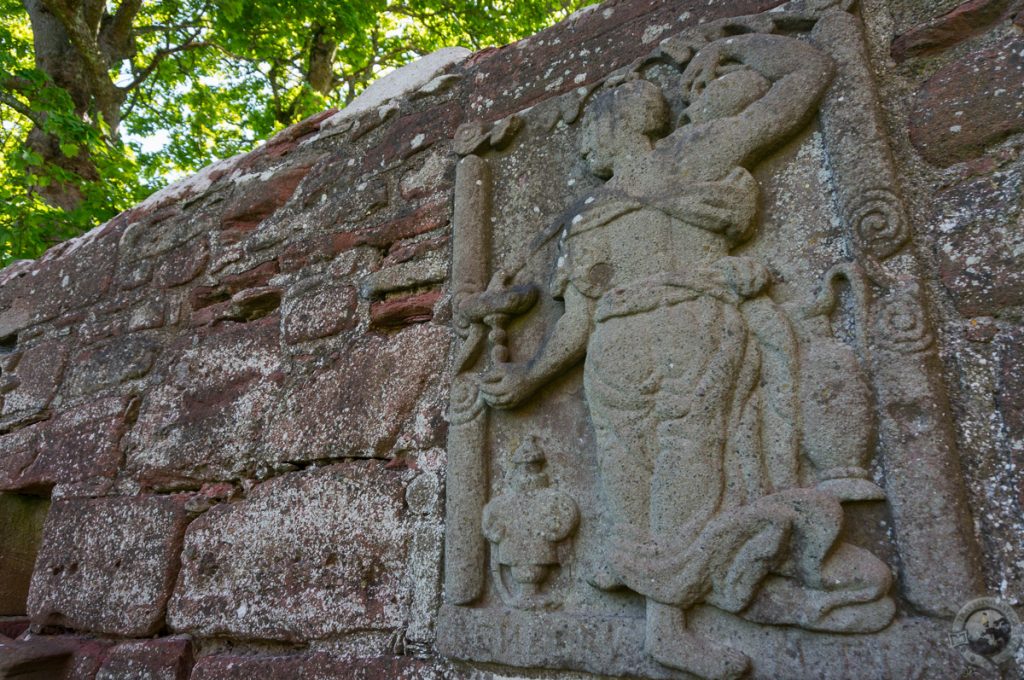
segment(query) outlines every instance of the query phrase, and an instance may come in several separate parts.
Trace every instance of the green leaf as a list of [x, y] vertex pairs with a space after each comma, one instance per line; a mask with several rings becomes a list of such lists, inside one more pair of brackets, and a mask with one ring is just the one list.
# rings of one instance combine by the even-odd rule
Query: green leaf
[[[135, 17], [131, 59], [109, 64], [111, 82], [121, 86], [146, 72], [141, 85], [128, 92], [113, 126], [100, 114], [99, 97], [88, 89], [70, 93], [34, 63], [34, 29], [20, 0], [0, 0], [0, 81], [21, 83], [15, 95], [43, 118], [40, 129], [19, 112], [0, 104], [0, 263], [39, 255], [49, 246], [103, 222], [175, 178], [193, 173], [213, 160], [248, 151], [280, 129], [327, 108], [342, 107], [382, 73], [443, 46], [461, 45], [476, 49], [505, 43], [535, 32], [594, 0], [471, 0], [454, 4], [448, 0], [303, 0], [224, 0], [214, 3], [197, 0], [146, 0]], [[78, 205], [66, 210], [46, 202], [53, 191], [76, 198]], [[308, 76], [314, 62], [327, 77], [327, 92], [315, 90]], [[117, 3], [99, 3], [108, 16]]]

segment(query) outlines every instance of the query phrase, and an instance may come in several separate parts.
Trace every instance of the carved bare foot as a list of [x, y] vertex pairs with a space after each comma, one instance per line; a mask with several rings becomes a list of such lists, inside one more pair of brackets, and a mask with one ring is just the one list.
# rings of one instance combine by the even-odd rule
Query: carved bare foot
[[711, 680], [732, 680], [744, 676], [750, 665], [749, 658], [741, 652], [710, 640], [687, 629], [684, 612], [677, 607], [647, 600], [645, 651], [660, 664]]

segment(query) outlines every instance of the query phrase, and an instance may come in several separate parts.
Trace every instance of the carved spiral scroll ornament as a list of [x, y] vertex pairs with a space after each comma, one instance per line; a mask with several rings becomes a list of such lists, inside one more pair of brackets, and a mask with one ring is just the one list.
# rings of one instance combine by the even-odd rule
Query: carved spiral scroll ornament
[[897, 253], [909, 239], [909, 227], [898, 198], [887, 189], [872, 189], [863, 192], [847, 211], [846, 219], [855, 234], [860, 248], [868, 255], [879, 260], [887, 258]]
[[897, 292], [882, 301], [875, 320], [875, 330], [878, 344], [886, 349], [906, 353], [912, 353], [922, 351], [930, 347], [934, 339], [921, 304], [913, 290], [906, 289]]
[[477, 417], [484, 408], [484, 402], [480, 399], [478, 385], [470, 379], [461, 376], [451, 382], [450, 404], [448, 418], [451, 423], [457, 425], [467, 423]]

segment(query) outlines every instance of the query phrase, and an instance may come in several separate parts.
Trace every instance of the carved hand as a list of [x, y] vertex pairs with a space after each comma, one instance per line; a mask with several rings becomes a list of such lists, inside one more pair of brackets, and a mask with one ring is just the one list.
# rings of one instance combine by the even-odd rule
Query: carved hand
[[531, 373], [529, 364], [519, 363], [498, 363], [480, 377], [479, 386], [483, 400], [492, 407], [507, 409], [518, 405], [535, 391], [538, 385], [535, 376]]
[[719, 67], [722, 61], [722, 50], [720, 43], [710, 43], [699, 50], [693, 57], [684, 71], [683, 92], [689, 91], [692, 96], [699, 96], [711, 81], [715, 80], [719, 74]]

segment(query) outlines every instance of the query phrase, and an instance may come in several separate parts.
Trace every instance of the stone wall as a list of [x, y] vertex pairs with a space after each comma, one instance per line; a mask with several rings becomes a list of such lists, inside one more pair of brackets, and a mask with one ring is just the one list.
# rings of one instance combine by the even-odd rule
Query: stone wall
[[[315, 116], [281, 132], [254, 152], [219, 162], [35, 261], [17, 263], [0, 272], [0, 488], [6, 495], [51, 498], [24, 616], [3, 618], [1, 633], [70, 651], [74, 678], [354, 678], [509, 677], [516, 672], [444, 660], [433, 649], [441, 584], [451, 310], [448, 282], [456, 131], [466, 121], [491, 122], [596, 81], [654, 48], [661, 36], [717, 17], [770, 10], [779, 0], [612, 0], [525, 41], [418, 73], [423, 85], [378, 105]], [[1018, 605], [1024, 588], [1024, 214], [1024, 7], [1006, 0], [915, 2], [864, 1], [861, 10], [891, 143], [939, 323], [946, 382], [951, 393], [962, 465], [990, 592]]]

